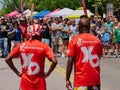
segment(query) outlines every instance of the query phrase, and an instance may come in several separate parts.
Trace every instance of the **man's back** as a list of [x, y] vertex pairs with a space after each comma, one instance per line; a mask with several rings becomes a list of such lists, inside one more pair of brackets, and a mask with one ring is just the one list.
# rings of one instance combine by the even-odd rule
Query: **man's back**
[[44, 68], [45, 58], [46, 57], [50, 58], [54, 56], [54, 55], [51, 50], [49, 46], [48, 45], [37, 40], [30, 40], [32, 41], [27, 41], [20, 44], [16, 46], [14, 50], [13, 48], [13, 50], [10, 54], [11, 56], [16, 57], [19, 55], [20, 55], [20, 56], [22, 67], [23, 76], [22, 74], [21, 86], [20, 87], [22, 88], [27, 87], [27, 89], [31, 87], [33, 87], [37, 90], [40, 89], [41, 86], [45, 86], [44, 72]]
[[100, 83], [100, 74], [99, 59], [102, 53], [102, 45], [99, 39], [94, 36], [90, 34], [84, 33], [85, 34], [81, 34], [71, 40], [69, 45], [68, 48], [68, 56], [71, 56], [75, 58], [74, 64], [75, 66], [75, 77], [74, 82], [75, 80], [74, 85], [77, 86], [84, 86], [95, 85], [99, 85]]

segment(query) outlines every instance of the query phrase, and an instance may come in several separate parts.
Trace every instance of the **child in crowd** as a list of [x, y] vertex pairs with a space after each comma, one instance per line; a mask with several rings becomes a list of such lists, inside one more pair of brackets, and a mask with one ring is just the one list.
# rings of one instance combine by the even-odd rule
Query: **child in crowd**
[[101, 34], [103, 46], [103, 55], [107, 55], [109, 51], [110, 42], [112, 31], [111, 33], [105, 25], [103, 28], [103, 32]]

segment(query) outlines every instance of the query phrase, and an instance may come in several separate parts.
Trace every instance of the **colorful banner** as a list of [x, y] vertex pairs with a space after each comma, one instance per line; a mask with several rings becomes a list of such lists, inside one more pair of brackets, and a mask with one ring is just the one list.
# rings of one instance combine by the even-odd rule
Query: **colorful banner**
[[85, 16], [86, 14], [87, 16], [87, 11], [85, 3], [85, 0], [82, 0], [82, 4]]

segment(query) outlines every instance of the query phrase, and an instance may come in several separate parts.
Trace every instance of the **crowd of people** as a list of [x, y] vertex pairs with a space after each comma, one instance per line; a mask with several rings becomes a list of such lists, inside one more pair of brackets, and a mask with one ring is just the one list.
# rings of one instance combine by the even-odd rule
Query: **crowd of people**
[[[0, 47], [2, 54], [2, 58], [6, 57], [11, 50], [19, 43], [30, 39], [30, 32], [33, 32], [39, 30], [41, 34], [41, 41], [44, 42], [50, 46], [54, 52], [55, 56], [67, 57], [66, 56], [66, 52], [65, 54], [69, 42], [71, 39], [79, 34], [78, 29], [78, 24], [75, 19], [71, 19], [63, 18], [61, 15], [60, 17], [50, 18], [49, 19], [46, 17], [42, 19], [34, 19], [23, 17], [15, 18], [11, 18], [1, 17], [0, 20]], [[120, 36], [120, 24], [117, 19], [118, 18], [112, 17], [112, 18], [108, 16], [107, 15], [105, 19], [103, 19], [99, 16], [97, 16], [91, 15], [89, 19], [90, 19], [90, 32], [101, 40], [103, 45], [103, 56], [107, 56], [105, 55], [109, 54], [113, 55], [114, 53], [116, 56], [117, 59], [119, 54]]]
[[[27, 34], [24, 34], [27, 36], [22, 43], [17, 44], [12, 50], [9, 55], [5, 58], [5, 60], [8, 65], [12, 70], [18, 77], [21, 77], [20, 88], [19, 90], [47, 90], [46, 85], [46, 79], [56, 67], [58, 61], [56, 57], [55, 58], [56, 53], [60, 52], [59, 49], [62, 50], [60, 55], [65, 54], [64, 51], [65, 51], [68, 57], [67, 65], [66, 70], [66, 86], [67, 90], [100, 90], [101, 85], [100, 78], [100, 59], [102, 55], [102, 44], [99, 38], [98, 38], [94, 35], [91, 34], [90, 27], [90, 22], [89, 18], [85, 15], [84, 15], [80, 17], [80, 21], [76, 27], [75, 22], [76, 21], [72, 20], [70, 25], [68, 26], [67, 27], [68, 21], [67, 22], [66, 19], [62, 21], [62, 19], [55, 18], [55, 22], [50, 25], [46, 24], [47, 19], [45, 17], [42, 24], [38, 24], [38, 20], [34, 20], [35, 24], [31, 24], [31, 25], [27, 27], [29, 28]], [[13, 58], [17, 58], [19, 57], [21, 62], [22, 68], [22, 72], [17, 69], [15, 64], [12, 62]], [[73, 63], [74, 65], [74, 85], [72, 86], [70, 79], [71, 71], [72, 73]], [[49, 68], [47, 72], [44, 70], [45, 66], [45, 61], [49, 60], [51, 63]], [[46, 30], [48, 30], [52, 31], [51, 36], [51, 42], [50, 40], [50, 36], [46, 36], [45, 30], [48, 34], [49, 32]], [[49, 41], [50, 41], [52, 45], [53, 51], [52, 50], [49, 45], [50, 45]], [[15, 29], [18, 25], [16, 23]], [[65, 47], [65, 49], [63, 49], [63, 44]], [[66, 41], [66, 44], [62, 43]], [[61, 19], [61, 24], [60, 22]]]

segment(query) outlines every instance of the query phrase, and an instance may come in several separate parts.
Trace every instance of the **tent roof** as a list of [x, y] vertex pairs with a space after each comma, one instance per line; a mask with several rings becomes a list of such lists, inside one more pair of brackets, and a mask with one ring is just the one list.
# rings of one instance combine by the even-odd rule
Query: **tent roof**
[[61, 10], [62, 9], [58, 8], [56, 9], [50, 13], [45, 16], [46, 17], [50, 18], [51, 15]]
[[43, 17], [51, 12], [48, 10], [43, 10], [41, 11], [37, 14], [32, 17], [34, 18], [45, 18]]
[[[73, 13], [67, 16], [64, 17], [66, 18], [80, 18], [81, 15], [84, 15], [84, 10], [75, 10]], [[88, 16], [95, 15], [91, 12], [90, 11], [90, 10], [87, 10], [87, 11]]]
[[19, 12], [15, 10], [15, 11], [12, 12], [6, 15], [7, 16], [14, 17], [18, 15], [19, 13]]
[[71, 14], [73, 14], [71, 13], [75, 11], [73, 10], [68, 8], [64, 8], [59, 11], [52, 14], [51, 13], [51, 17], [62, 16], [63, 16], [63, 17], [68, 15]]

